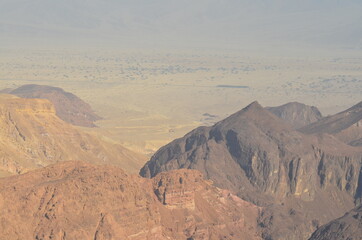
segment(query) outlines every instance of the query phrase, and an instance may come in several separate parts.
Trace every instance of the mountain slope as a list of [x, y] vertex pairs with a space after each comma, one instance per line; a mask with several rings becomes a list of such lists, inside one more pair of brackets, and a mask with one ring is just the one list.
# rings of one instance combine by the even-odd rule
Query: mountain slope
[[118, 239], [166, 239], [235, 239], [256, 240], [261, 238], [256, 235], [256, 219], [259, 208], [238, 198], [227, 191], [216, 188], [211, 183], [204, 180], [199, 172], [191, 170], [180, 170], [162, 174], [150, 180], [127, 174], [119, 168], [107, 166], [97, 166], [79, 162], [64, 162], [17, 176], [0, 179], [0, 239], [47, 239], [62, 240], [85, 239], [103, 240]]
[[152, 177], [161, 172], [180, 168], [197, 169], [214, 182], [216, 186], [231, 190], [243, 199], [250, 201], [261, 206], [268, 206], [260, 216], [260, 226], [265, 235], [273, 239], [305, 239], [319, 225], [339, 216], [353, 207], [356, 202], [360, 201], [361, 195], [360, 189], [362, 184], [359, 180], [360, 172], [362, 165], [362, 149], [346, 145], [329, 135], [311, 136], [305, 135], [297, 131], [276, 116], [265, 109], [255, 101], [247, 107], [210, 127], [200, 127], [180, 138], [161, 148], [141, 170], [140, 174], [145, 177]]
[[322, 114], [320, 112], [317, 108], [313, 106], [309, 106], [301, 103], [295, 102], [291, 102], [289, 103], [275, 107], [267, 107], [266, 109], [274, 114], [280, 118], [284, 120], [290, 124], [296, 129], [303, 127], [319, 120], [322, 118]]
[[356, 207], [358, 208], [353, 209], [347, 213], [343, 216], [319, 228], [314, 232], [309, 240], [358, 240], [362, 238], [362, 206]]
[[117, 144], [110, 143], [99, 139], [98, 137], [85, 133], [71, 125], [63, 121], [56, 116], [54, 107], [47, 99], [25, 99], [16, 97], [12, 95], [0, 95], [0, 170], [6, 171], [12, 173], [22, 173], [32, 169], [48, 165], [56, 162], [80, 159], [99, 164], [112, 164], [133, 172], [138, 171], [139, 167], [144, 163], [145, 157], [135, 153]]
[[308, 134], [314, 134], [327, 133], [333, 135], [342, 141], [348, 144], [355, 145], [361, 145], [360, 143], [362, 136], [362, 102], [357, 104], [346, 110], [331, 116], [326, 117], [317, 122], [311, 124], [304, 127], [299, 130], [302, 132]]
[[74, 125], [82, 126], [87, 127], [95, 127], [94, 122], [101, 119], [99, 116], [94, 113], [89, 104], [88, 104], [73, 94], [65, 91], [61, 88], [43, 85], [28, 84], [7, 92], [10, 94], [12, 94], [22, 98], [34, 98], [47, 99], [51, 101], [55, 107], [57, 116], [63, 120]]

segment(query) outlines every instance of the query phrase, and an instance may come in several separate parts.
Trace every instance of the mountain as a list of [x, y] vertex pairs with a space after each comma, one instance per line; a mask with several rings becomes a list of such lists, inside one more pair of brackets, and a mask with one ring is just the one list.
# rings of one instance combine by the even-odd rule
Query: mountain
[[74, 125], [82, 126], [87, 127], [95, 127], [94, 122], [101, 119], [98, 115], [96, 115], [88, 103], [85, 102], [75, 95], [71, 93], [65, 91], [61, 88], [43, 85], [30, 84], [24, 85], [11, 91], [7, 90], [8, 93], [15, 95], [22, 98], [34, 98], [47, 99], [51, 101], [55, 107], [57, 116], [63, 120]]
[[300, 131], [307, 134], [314, 134], [327, 133], [333, 135], [342, 141], [348, 144], [356, 146], [362, 146], [361, 140], [362, 138], [362, 102], [357, 104], [346, 110], [331, 116], [326, 117], [316, 122], [301, 128]]
[[345, 214], [344, 216], [332, 221], [325, 225], [319, 228], [314, 232], [309, 240], [358, 240], [362, 238], [362, 206], [359, 206]]
[[119, 168], [108, 166], [98, 166], [76, 161], [60, 163], [26, 173], [26, 174], [0, 179], [0, 238], [9, 240], [16, 239], [49, 239], [58, 240], [91, 239], [97, 240], [124, 239], [142, 240], [147, 239], [201, 239], [223, 239], [254, 240], [261, 239], [256, 233], [256, 218], [259, 208], [240, 199], [226, 190], [216, 188], [208, 181], [203, 180], [202, 175], [194, 170], [179, 170], [161, 174], [150, 180], [134, 175], [129, 175]]
[[14, 174], [26, 172], [31, 169], [37, 168], [61, 161], [66, 161], [79, 159], [98, 164], [109, 164], [119, 166], [129, 171], [136, 172], [146, 160], [144, 156], [135, 153], [117, 144], [102, 140], [98, 137], [83, 132], [70, 124], [65, 122], [56, 116], [56, 111], [53, 105], [49, 100], [43, 99], [27, 99], [21, 98], [11, 95], [0, 95], [0, 170]]
[[341, 215], [355, 206], [361, 199], [361, 191], [360, 170], [362, 166], [362, 148], [349, 146], [329, 135], [305, 135], [295, 130], [279, 118], [261, 106], [256, 101], [245, 108], [210, 127], [200, 127], [166, 145], [156, 152], [140, 171], [141, 175], [145, 177], [153, 177], [159, 173], [181, 168], [196, 169], [200, 171], [218, 187], [231, 190], [244, 200], [265, 207], [259, 217], [259, 226], [266, 239], [306, 239], [319, 226]]
[[322, 118], [322, 114], [320, 112], [317, 108], [313, 106], [309, 106], [302, 103], [295, 102], [291, 102], [289, 103], [275, 107], [267, 107], [266, 109], [274, 114], [280, 118], [284, 120], [290, 124], [296, 129], [303, 127], [319, 120]]

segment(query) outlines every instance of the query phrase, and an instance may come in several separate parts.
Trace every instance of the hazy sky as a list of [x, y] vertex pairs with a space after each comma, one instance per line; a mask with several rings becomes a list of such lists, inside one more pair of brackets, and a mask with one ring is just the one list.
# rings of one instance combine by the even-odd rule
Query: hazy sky
[[203, 46], [212, 47], [267, 46], [283, 45], [292, 46], [325, 46], [362, 49], [362, 0], [177, 0], [26, 0], [0, 0], [0, 43], [4, 46], [15, 44], [23, 45], [40, 44], [89, 45], [102, 43], [111, 45], [169, 47], [196, 47]]

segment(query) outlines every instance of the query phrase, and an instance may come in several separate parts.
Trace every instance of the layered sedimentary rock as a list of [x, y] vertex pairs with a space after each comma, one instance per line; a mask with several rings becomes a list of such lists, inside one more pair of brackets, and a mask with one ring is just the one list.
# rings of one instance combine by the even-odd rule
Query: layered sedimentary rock
[[295, 102], [292, 102], [276, 107], [267, 107], [266, 109], [285, 121], [291, 125], [296, 129], [300, 128], [315, 122], [321, 119], [322, 118], [322, 114], [320, 112], [317, 108], [313, 106], [309, 106], [302, 103]]
[[95, 127], [94, 122], [101, 119], [92, 109], [90, 105], [75, 95], [71, 93], [65, 91], [61, 88], [43, 85], [28, 84], [7, 92], [22, 98], [32, 98], [47, 99], [52, 102], [55, 108], [57, 116], [63, 120], [74, 125], [82, 126], [87, 127]]
[[161, 172], [182, 168], [197, 169], [214, 182], [216, 186], [231, 190], [243, 199], [265, 207], [259, 217], [259, 226], [264, 235], [264, 239], [305, 239], [319, 226], [341, 215], [350, 209], [361, 200], [362, 184], [361, 178], [362, 156], [362, 148], [349, 146], [330, 135], [323, 135], [315, 136], [302, 134], [262, 107], [258, 103], [254, 102], [242, 110], [221, 121], [210, 127], [200, 127], [180, 138], [161, 148], [141, 170], [140, 175], [151, 178]]
[[145, 161], [145, 157], [130, 151], [120, 145], [102, 140], [95, 136], [85, 133], [71, 125], [63, 121], [56, 116], [56, 111], [52, 103], [45, 99], [25, 99], [16, 97], [12, 95], [0, 95], [0, 170], [4, 172], [15, 174], [22, 173], [32, 169], [37, 168], [61, 161], [77, 160], [79, 159], [99, 164], [109, 164], [120, 166], [129, 171], [136, 172]]
[[260, 208], [244, 201], [227, 191], [216, 188], [209, 181], [205, 181], [200, 173], [194, 170], [179, 170], [161, 174], [152, 179], [145, 179], [135, 175], [129, 175], [119, 168], [107, 166], [97, 166], [79, 162], [64, 162], [21, 175], [0, 179], [0, 239], [52, 239], [57, 240], [90, 239], [98, 240], [123, 239], [143, 240], [148, 239], [239, 239], [252, 240], [261, 238], [257, 235], [256, 226], [256, 219]]

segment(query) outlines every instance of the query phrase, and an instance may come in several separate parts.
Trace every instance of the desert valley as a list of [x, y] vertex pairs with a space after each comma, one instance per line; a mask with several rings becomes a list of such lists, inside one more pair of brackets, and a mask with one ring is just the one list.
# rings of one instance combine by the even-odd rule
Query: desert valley
[[[101, 136], [96, 124], [103, 118], [95, 113], [91, 106], [75, 95], [60, 88], [43, 85], [27, 84], [14, 89], [4, 89], [0, 99], [1, 122], [0, 205], [2, 229], [0, 235], [2, 239], [309, 239], [340, 239], [341, 235], [359, 239], [361, 219], [358, 214], [362, 193], [362, 102], [336, 114], [323, 117], [318, 108], [295, 102], [275, 107], [262, 107], [258, 102], [254, 102], [237, 112], [213, 124], [196, 128], [185, 135], [160, 148], [148, 162], [146, 155], [129, 150], [116, 140]], [[340, 224], [338, 217], [351, 210], [353, 217]], [[334, 227], [327, 227], [330, 220]], [[23, 228], [16, 227], [22, 221]]]
[[362, 240], [362, 37], [361, 20], [362, 4], [360, 0], [307, 0], [303, 1], [227, 0], [170, 1], [162, 0], [61, 0], [0, 0], [0, 240]]

